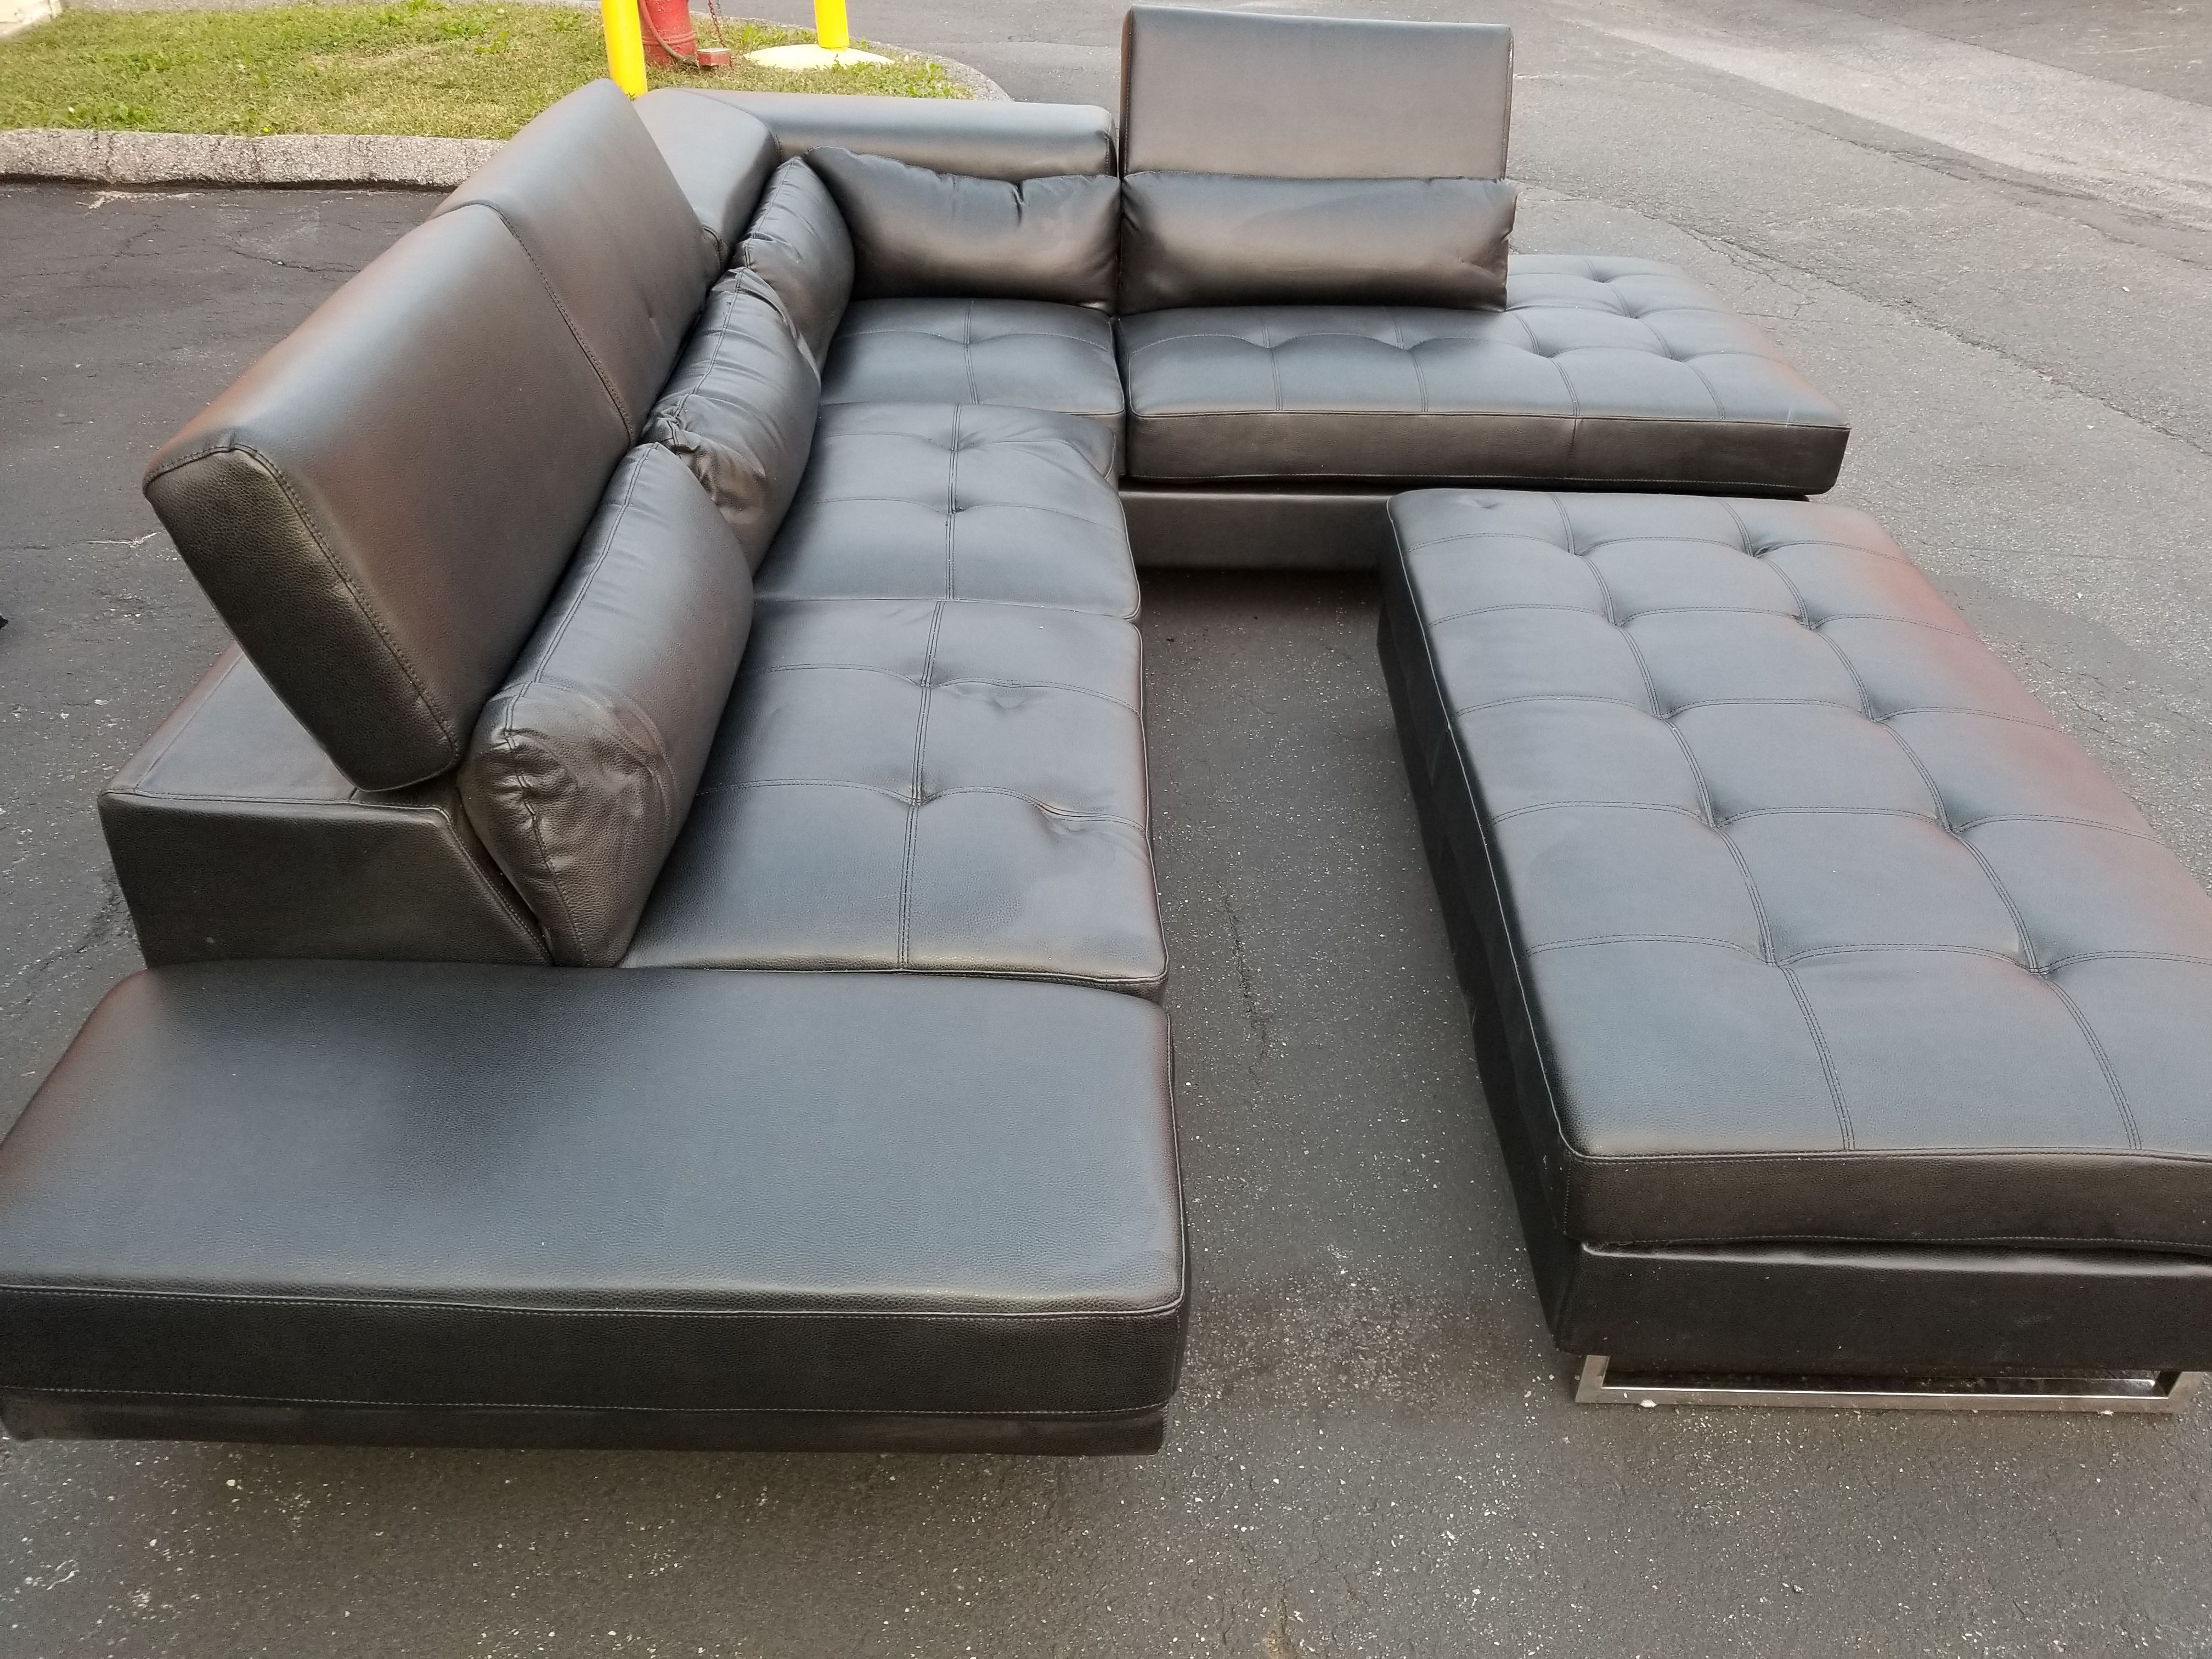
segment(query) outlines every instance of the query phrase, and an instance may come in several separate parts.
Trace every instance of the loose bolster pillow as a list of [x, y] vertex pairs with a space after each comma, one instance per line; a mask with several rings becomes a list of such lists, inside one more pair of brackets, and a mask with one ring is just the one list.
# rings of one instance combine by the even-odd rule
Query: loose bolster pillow
[[1150, 172], [1129, 174], [1123, 182], [1121, 311], [1130, 313], [1189, 307], [1246, 304], [1390, 304], [1496, 309], [1504, 303], [1508, 243], [1515, 214], [1516, 187], [1504, 180], [1477, 179], [1300, 179], [1191, 173]]
[[757, 273], [773, 292], [818, 370], [852, 293], [854, 269], [854, 249], [842, 217], [820, 178], [802, 158], [782, 163], [771, 179], [750, 229], [738, 249], [736, 263]]
[[757, 568], [784, 516], [807, 462], [820, 397], [820, 373], [766, 283], [751, 270], [738, 268], [726, 274], [710, 290], [699, 323], [645, 431], [645, 439], [671, 449], [690, 469], [732, 530], [749, 568]]
[[662, 447], [634, 448], [620, 465], [568, 571], [507, 683], [485, 706], [458, 775], [464, 804], [479, 837], [540, 922], [557, 963], [611, 966], [623, 953], [669, 849], [684, 825], [745, 645], [751, 612], [750, 580], [728, 528], [688, 470]]
[[948, 297], [1019, 299], [1109, 307], [1115, 296], [1120, 181], [1112, 176], [1073, 175], [1033, 178], [1018, 183], [939, 173], [882, 156], [822, 147], [805, 158], [825, 181], [851, 234], [855, 252], [855, 299]]

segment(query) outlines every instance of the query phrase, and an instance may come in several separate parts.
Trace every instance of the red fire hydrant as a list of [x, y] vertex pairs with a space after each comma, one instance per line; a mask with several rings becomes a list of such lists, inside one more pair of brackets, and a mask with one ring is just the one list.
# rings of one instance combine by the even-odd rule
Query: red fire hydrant
[[696, 39], [688, 0], [637, 0], [645, 58], [648, 64], [663, 65], [678, 62], [701, 68], [723, 67], [731, 60], [727, 47], [702, 47]]

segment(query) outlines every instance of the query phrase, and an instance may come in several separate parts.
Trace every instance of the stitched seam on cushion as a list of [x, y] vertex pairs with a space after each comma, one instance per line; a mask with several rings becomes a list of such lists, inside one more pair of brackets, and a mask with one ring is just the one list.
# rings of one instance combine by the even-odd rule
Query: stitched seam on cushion
[[735, 1416], [921, 1417], [1085, 1420], [1126, 1416], [1164, 1409], [1169, 1400], [1129, 1407], [1066, 1409], [974, 1408], [632, 1406], [532, 1401], [368, 1400], [303, 1395], [267, 1395], [205, 1391], [98, 1389], [10, 1384], [0, 1391], [15, 1395], [218, 1401], [276, 1406], [335, 1406], [414, 1410], [462, 1409]]
[[2029, 974], [2037, 971], [2025, 967], [2014, 954], [1988, 947], [1951, 944], [1878, 941], [1874, 942], [1808, 946], [1790, 955], [1786, 966], [1815, 958], [1833, 956], [1932, 953], [1966, 955], [1997, 962]]
[[2130, 1152], [2142, 1150], [2142, 1135], [2118, 1073], [2087, 1015], [2069, 993], [2045, 973], [2042, 977], [2069, 1012], [2094, 1055], [2110, 1088]]
[[1960, 833], [1959, 828], [1952, 823], [1949, 807], [1942, 793], [1940, 784], [1931, 769], [1902, 732], [1896, 729], [1889, 716], [1873, 723], [1880, 729], [1887, 733], [1917, 773], [1934, 805], [1938, 821], [1955, 836]]
[[0, 1284], [0, 1294], [93, 1297], [133, 1302], [192, 1304], [231, 1307], [280, 1306], [377, 1309], [416, 1311], [449, 1310], [559, 1318], [704, 1318], [720, 1320], [750, 1318], [838, 1318], [902, 1322], [916, 1320], [964, 1319], [1021, 1321], [1111, 1317], [1153, 1317], [1178, 1310], [1183, 1297], [1124, 1310], [1109, 1307], [1030, 1310], [826, 1309], [798, 1307], [756, 1309], [540, 1307], [525, 1304], [456, 1301], [425, 1297], [327, 1297], [307, 1294], [217, 1294], [207, 1292], [131, 1290], [107, 1287]]
[[1830, 1090], [1834, 1111], [1841, 1130], [1843, 1151], [1856, 1151], [1855, 1136], [1844, 1096], [1825, 1037], [1809, 1001], [1790, 964], [1776, 963], [1797, 1003], [1813, 1042]]
[[[452, 728], [444, 712], [421, 680], [387, 628], [343, 565], [332, 556], [321, 532], [280, 468], [257, 448], [230, 441], [188, 459], [199, 459], [220, 453], [240, 453], [262, 468], [283, 495], [301, 528], [305, 530], [330, 572], [342, 584], [362, 617], [368, 623], [449, 749], [459, 754], [464, 746]], [[163, 468], [163, 474], [176, 467]]]
[[930, 632], [926, 647], [917, 716], [912, 777], [909, 787], [906, 847], [902, 875], [896, 962], [901, 969], [908, 967], [910, 953], [911, 885], [917, 845], [920, 810], [924, 797], [926, 738], [933, 693], [928, 682], [933, 668], [944, 612], [944, 601], [933, 607]]
[[982, 402], [982, 398], [975, 372], [974, 351], [975, 339], [974, 323], [976, 301], [970, 299], [963, 311], [963, 374], [973, 401]]
[[1535, 803], [1492, 814], [1492, 823], [1503, 823], [1521, 817], [1539, 812], [1574, 809], [1607, 809], [1665, 812], [1683, 816], [1711, 827], [1712, 820], [1709, 817], [1693, 809], [1672, 804], [1630, 801], [1597, 800], [1569, 800]]
[[1954, 832], [1963, 836], [1966, 832], [1985, 825], [2019, 822], [2062, 823], [2090, 829], [2135, 839], [2163, 848], [2165, 844], [2153, 833], [2074, 815], [2016, 813], [1990, 813], [1954, 826]]
[[490, 201], [480, 200], [463, 204], [483, 206], [498, 216], [532, 267], [561, 318], [593, 369], [623, 426], [626, 434], [636, 430], [638, 423], [592, 347], [586, 342], [580, 327], [525, 237], [503, 209]]
[[945, 501], [945, 597], [957, 598], [956, 542], [958, 514], [957, 475], [961, 452], [958, 441], [963, 429], [964, 405], [954, 405], [953, 442], [947, 449], [947, 475]]
[[1407, 348], [1405, 344], [1402, 314], [1395, 306], [1389, 311], [1395, 343], [1412, 365], [1419, 391], [1421, 413], [1426, 415], [1432, 412], [1432, 402], [1428, 385], [1417, 353]]
[[2166, 961], [2212, 968], [2212, 957], [2203, 957], [2185, 952], [2148, 951], [2106, 950], [2078, 952], [2056, 959], [2044, 969], [2046, 976], [2077, 964], [2110, 959]]
[[[1379, 421], [1553, 421], [1577, 425], [1629, 424], [1673, 425], [1709, 429], [1716, 426], [1798, 433], [1820, 428], [1751, 416], [1703, 417], [1653, 416], [1535, 410], [1436, 410], [1419, 414], [1401, 411], [1378, 413], [1373, 407], [1308, 406], [1292, 409], [1158, 410], [1139, 411], [1136, 418], [1147, 422], [1208, 420], [1238, 421], [1272, 415], [1279, 419], [1358, 417]], [[1743, 481], [1742, 488], [1774, 490], [1775, 483], [1753, 479]], [[1625, 489], [1636, 489], [1655, 481], [1631, 477], [1620, 481]], [[1830, 429], [1846, 434], [1849, 428], [1840, 422]], [[1402, 473], [1376, 476], [1403, 477]]]
[[1674, 944], [1703, 945], [1729, 950], [1759, 961], [1769, 960], [1759, 953], [1735, 941], [1700, 935], [1640, 934], [1601, 935], [1548, 942], [1525, 947], [1525, 954], [1531, 956], [1550, 951], [1626, 943], [1640, 944]]
[[[804, 496], [794, 502], [793, 518], [804, 512], [819, 514], [835, 507], [854, 504], [887, 504], [910, 507], [921, 511], [939, 511], [933, 503], [904, 495], [878, 495], [816, 494]], [[948, 514], [1000, 510], [1048, 514], [1109, 533], [1115, 527], [1106, 519], [1036, 503], [1001, 501], [988, 501], [943, 510]], [[957, 405], [962, 409], [982, 405]]]
[[911, 805], [910, 793], [887, 787], [850, 779], [800, 777], [781, 778], [743, 778], [702, 786], [696, 793], [701, 797], [736, 790], [776, 787], [831, 787], [855, 789], [878, 794], [903, 805]]
[[1656, 714], [1649, 707], [1626, 698], [1594, 694], [1565, 693], [1537, 693], [1508, 697], [1447, 710], [1448, 719], [1455, 722], [1465, 716], [1496, 708], [1536, 702], [1595, 702], [1628, 708], [1656, 720], [1663, 720], [1665, 717]]
[[1532, 611], [1553, 611], [1603, 617], [1605, 613], [1585, 607], [1561, 603], [1520, 602], [1474, 606], [1440, 616], [1426, 624], [1434, 629], [1460, 620], [1498, 612]]

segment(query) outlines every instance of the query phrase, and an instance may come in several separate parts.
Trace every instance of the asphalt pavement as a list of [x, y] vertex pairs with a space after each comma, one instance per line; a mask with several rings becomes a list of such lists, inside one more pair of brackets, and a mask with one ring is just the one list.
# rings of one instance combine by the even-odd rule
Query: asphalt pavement
[[[1541, 1324], [1486, 1121], [1374, 657], [1374, 586], [1365, 580], [1154, 575], [1146, 583], [1150, 734], [1198, 1296], [1187, 1377], [1162, 1454], [1145, 1460], [487, 1453], [40, 1443], [0, 1446], [0, 1659], [64, 1656], [2034, 1656], [2212, 1652], [2212, 1403], [2172, 1420], [1578, 1408]], [[1688, 0], [1324, 4], [1299, 9], [1501, 19], [1519, 31], [1513, 174], [1524, 182], [1520, 246], [1673, 258], [1752, 314], [1857, 423], [1838, 497], [1875, 511], [2204, 879], [2212, 881], [2212, 24], [2206, 8], [2100, 0]], [[137, 492], [157, 442], [433, 202], [404, 192], [87, 191], [0, 185], [0, 1122], [17, 1108], [103, 989], [138, 961], [91, 812], [94, 794], [216, 653], [223, 635]], [[853, 0], [860, 32], [971, 62], [1020, 97], [1115, 100], [1119, 8], [1103, 0]]]

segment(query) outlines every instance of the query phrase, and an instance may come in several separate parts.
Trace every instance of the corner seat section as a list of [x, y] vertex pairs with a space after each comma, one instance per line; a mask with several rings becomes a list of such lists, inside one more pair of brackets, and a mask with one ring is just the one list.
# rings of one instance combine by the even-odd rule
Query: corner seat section
[[1068, 987], [860, 975], [793, 975], [410, 963], [221, 963], [141, 972], [112, 991], [0, 1146], [0, 1412], [10, 1433], [440, 1443], [1115, 1451], [1152, 1450], [1181, 1364], [1186, 1260], [1164, 1015], [1140, 1000]]
[[1109, 317], [1083, 306], [1018, 300], [901, 298], [858, 301], [848, 307], [825, 364], [822, 396], [823, 406], [850, 404], [979, 404], [1076, 415], [1095, 421], [1111, 435], [1118, 469], [1126, 402]]

